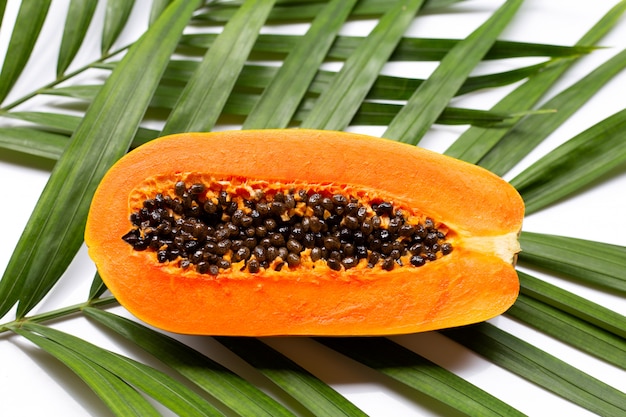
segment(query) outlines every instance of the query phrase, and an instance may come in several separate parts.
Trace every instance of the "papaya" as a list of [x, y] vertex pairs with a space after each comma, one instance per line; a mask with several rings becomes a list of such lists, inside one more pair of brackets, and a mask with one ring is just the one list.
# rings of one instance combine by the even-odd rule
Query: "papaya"
[[185, 334], [242, 336], [295, 335], [387, 335], [409, 333], [459, 326], [486, 320], [502, 313], [515, 302], [519, 289], [515, 265], [524, 210], [522, 199], [512, 186], [487, 170], [431, 151], [385, 139], [344, 132], [297, 129], [270, 129], [176, 134], [158, 138], [129, 152], [105, 174], [94, 195], [86, 224], [85, 239], [89, 254], [108, 288], [126, 309], [144, 322], [167, 331]]

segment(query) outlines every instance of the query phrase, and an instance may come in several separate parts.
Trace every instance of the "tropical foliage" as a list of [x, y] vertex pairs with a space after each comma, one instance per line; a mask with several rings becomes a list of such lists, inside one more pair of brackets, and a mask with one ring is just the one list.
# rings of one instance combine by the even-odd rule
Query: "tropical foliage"
[[[558, 396], [562, 410], [583, 411], [606, 416], [626, 415], [625, 388], [563, 358], [561, 351], [591, 358], [621, 377], [626, 377], [626, 311], [599, 304], [603, 295], [622, 304], [626, 293], [626, 248], [605, 236], [620, 232], [589, 213], [579, 221], [586, 227], [567, 236], [524, 228], [518, 269], [522, 287], [518, 301], [503, 317], [473, 326], [418, 335], [383, 338], [266, 338], [188, 337], [157, 332], [130, 317], [107, 291], [82, 250], [84, 224], [93, 191], [106, 170], [129, 149], [166, 133], [237, 128], [301, 127], [372, 132], [388, 138], [433, 148], [487, 168], [511, 181], [525, 199], [528, 214], [549, 211], [559, 214], [564, 202], [624, 176], [626, 165], [626, 109], [600, 115], [596, 122], [580, 127], [563, 143], [533, 154], [626, 66], [626, 52], [618, 51], [566, 87], [559, 83], [582, 61], [602, 52], [602, 39], [624, 23], [625, 1], [614, 1], [592, 27], [580, 29], [580, 41], [567, 45], [503, 40], [509, 27], [529, 23], [518, 16], [528, 4], [510, 0], [481, 5], [486, 17], [468, 33], [457, 39], [408, 35], [423, 20], [447, 16], [470, 17], [473, 8], [458, 0], [155, 0], [151, 2], [74, 0], [59, 5], [48, 0], [0, 1], [0, 39], [5, 45], [0, 81], [0, 162], [14, 171], [24, 169], [45, 172], [45, 180], [32, 203], [19, 177], [2, 178], [4, 223], [23, 215], [25, 227], [9, 246], [2, 243], [3, 276], [0, 281], [0, 351], [30, 358], [59, 383], [49, 391], [80, 392], [76, 407], [98, 415], [147, 415], [336, 416], [389, 415], [389, 405], [375, 406], [378, 391], [400, 398], [414, 411], [439, 415], [513, 416], [535, 413], [538, 393]], [[495, 376], [528, 388], [512, 392], [497, 382], [487, 385], [463, 370], [464, 361], [477, 361]], [[428, 76], [386, 75], [394, 65], [436, 64]], [[34, 392], [25, 379], [11, 384], [28, 398], [45, 405], [48, 393]], [[453, 139], [448, 146], [433, 146], [430, 138], [444, 127]], [[500, 95], [489, 108], [460, 105], [495, 93]], [[49, 79], [23, 82], [33, 68], [46, 68]], [[496, 62], [514, 63], [504, 70], [480, 71]], [[17, 411], [21, 405], [6, 398], [1, 407]], [[10, 355], [2, 353], [0, 373], [9, 368]], [[364, 396], [357, 391], [362, 384], [371, 384]], [[75, 294], [88, 281], [90, 290]]]

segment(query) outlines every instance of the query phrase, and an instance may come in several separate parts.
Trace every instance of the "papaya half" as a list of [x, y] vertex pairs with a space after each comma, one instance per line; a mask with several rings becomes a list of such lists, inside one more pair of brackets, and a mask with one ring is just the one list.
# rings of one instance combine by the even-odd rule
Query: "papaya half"
[[156, 139], [126, 154], [106, 173], [94, 196], [86, 225], [85, 242], [105, 284], [122, 305], [141, 320], [164, 330], [187, 334], [260, 336], [271, 335], [384, 335], [408, 333], [458, 326], [486, 320], [504, 312], [516, 299], [520, 285], [514, 268], [524, 210], [522, 198], [506, 181], [479, 167], [416, 147], [389, 140], [342, 132], [295, 129], [176, 134]]

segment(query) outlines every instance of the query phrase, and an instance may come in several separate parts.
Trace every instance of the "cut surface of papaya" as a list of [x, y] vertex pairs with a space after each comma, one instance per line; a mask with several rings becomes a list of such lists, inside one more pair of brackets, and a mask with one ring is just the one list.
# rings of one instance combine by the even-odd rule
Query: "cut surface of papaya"
[[482, 168], [423, 149], [389, 140], [351, 133], [300, 129], [271, 129], [178, 134], [156, 139], [128, 153], [107, 172], [94, 196], [86, 225], [85, 242], [104, 282], [119, 302], [138, 318], [161, 329], [186, 334], [254, 336], [283, 335], [392, 335], [458, 326], [486, 320], [504, 312], [515, 301], [520, 287], [514, 267], [524, 211], [523, 201], [512, 185]]

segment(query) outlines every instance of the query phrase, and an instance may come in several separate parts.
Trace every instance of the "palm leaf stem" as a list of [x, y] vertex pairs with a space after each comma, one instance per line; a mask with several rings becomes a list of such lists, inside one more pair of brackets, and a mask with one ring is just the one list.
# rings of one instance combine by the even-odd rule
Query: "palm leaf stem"
[[132, 44], [120, 48], [103, 55], [95, 61], [76, 69], [76, 70], [61, 75], [51, 82], [42, 86], [31, 92], [22, 96], [16, 100], [1, 107], [0, 108], [0, 116], [1, 116], [20, 105], [37, 96], [44, 92], [54, 88], [60, 84], [92, 68], [97, 68], [99, 64], [103, 63], [108, 59], [117, 55], [128, 49]]
[[14, 320], [0, 325], [0, 334], [12, 330], [15, 326], [19, 326], [26, 321], [33, 323], [42, 323], [70, 316], [80, 312], [87, 307], [102, 307], [119, 304], [116, 298], [112, 296], [107, 297], [90, 299], [88, 301], [56, 309]]

